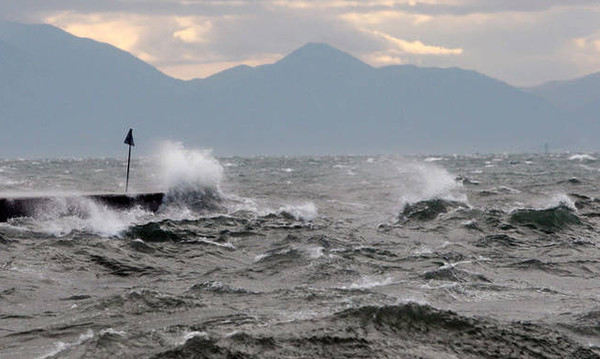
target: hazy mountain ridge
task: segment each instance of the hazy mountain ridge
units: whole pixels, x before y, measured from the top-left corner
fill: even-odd
[[[577,139],[579,144],[584,148],[589,148],[598,149],[598,145],[597,134],[600,133],[600,121],[597,120],[600,116],[600,72],[574,79],[563,81],[553,81],[538,86],[527,88],[525,90],[545,100],[564,111],[571,126],[579,126],[579,135]]]
[[[577,79],[561,81],[554,81],[526,89],[528,91],[539,96],[556,105],[567,110],[576,111],[590,105],[595,102],[600,102],[600,71]]]
[[[543,99],[476,72],[458,69],[423,68],[407,65],[374,68],[343,52],[325,44],[307,44],[273,64],[254,67],[239,66],[209,77],[185,82],[171,78],[131,55],[106,44],[87,39],[80,39],[47,25],[0,24],[0,103],[3,109],[0,115],[5,128],[0,134],[0,151],[7,156],[102,155],[119,153],[120,138],[130,126],[136,129],[139,147],[147,152],[155,140],[167,138],[184,141],[192,146],[213,147],[218,154],[302,154],[533,151],[541,150],[543,143],[569,144],[577,136],[566,132],[564,113]]]

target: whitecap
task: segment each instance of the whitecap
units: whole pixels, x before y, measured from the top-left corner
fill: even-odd
[[[569,160],[576,160],[581,161],[588,160],[592,161],[596,160],[596,158],[588,154],[576,154],[569,157]]]
[[[310,221],[314,220],[317,216],[318,212],[317,208],[314,203],[310,202],[300,204],[292,205],[286,205],[280,208],[278,211],[279,214],[289,214],[297,220],[304,221]]]
[[[112,328],[105,328],[107,329],[102,329],[99,333],[99,335],[109,334],[121,336],[125,336],[125,331],[118,331]]]
[[[312,247],[310,248],[306,248],[305,250],[308,254],[311,259],[315,259],[319,258],[323,256],[324,247]]]
[[[209,334],[203,331],[185,331],[183,335],[181,342],[181,344],[183,344],[189,340],[196,337],[200,337],[207,340],[209,339]]]
[[[348,286],[342,286],[341,289],[367,289],[375,287],[383,286],[391,284],[393,281],[392,277],[387,277],[383,279],[369,276],[365,276],[358,281],[353,283]]]
[[[89,328],[86,332],[80,335],[77,341],[69,343],[67,343],[60,341],[56,343],[54,349],[48,353],[38,357],[38,359],[42,359],[51,358],[56,356],[62,352],[73,347],[83,344],[86,341],[94,337],[94,332]]]
[[[208,240],[207,238],[202,237],[197,239],[192,240],[184,241],[184,243],[203,243],[220,247],[232,249],[236,249],[234,245],[230,242],[222,243],[217,242]]]
[[[104,237],[113,237],[118,236],[133,224],[141,222],[155,215],[139,207],[134,207],[127,210],[118,210],[111,208],[106,205],[84,197],[55,197],[48,204],[36,209],[33,217],[20,223],[25,225],[32,230],[41,233],[45,233],[55,237],[63,237],[70,234],[74,231],[86,231]]]

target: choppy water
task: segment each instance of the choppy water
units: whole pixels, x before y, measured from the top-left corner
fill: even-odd
[[[174,148],[164,154],[162,167],[153,158],[134,162],[131,187],[138,191],[168,190],[169,200],[156,215],[135,209],[119,213],[93,203],[84,203],[84,216],[72,215],[59,205],[36,218],[20,218],[0,225],[0,358],[237,358],[482,358],[532,357],[537,358],[600,358],[600,198],[600,161],[591,156],[553,155],[514,155],[506,156],[233,158],[214,160],[207,154]],[[0,161],[0,193],[122,192],[124,160],[86,159],[82,160]]]

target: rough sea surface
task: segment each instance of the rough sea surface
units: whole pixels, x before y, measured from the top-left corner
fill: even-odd
[[[125,165],[124,159],[0,160],[0,190],[2,197],[35,193],[57,197],[55,207],[42,209],[33,218],[17,218],[0,225],[0,358],[551,358],[600,358],[600,161],[596,155],[546,154],[413,157],[386,156],[246,158],[213,159],[210,154],[173,145],[156,158],[133,159],[130,191],[167,191],[165,203],[157,214],[137,209],[116,211],[84,199],[74,207],[60,198],[60,194],[123,192]]]

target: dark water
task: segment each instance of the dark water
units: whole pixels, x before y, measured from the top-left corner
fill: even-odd
[[[19,218],[0,226],[0,358],[322,358],[600,358],[600,198],[600,160],[567,154],[454,157],[367,157],[221,158],[220,165],[205,154],[179,149],[165,155],[167,165],[160,167],[151,159],[134,162],[132,188],[138,191],[168,190],[168,201],[156,215],[136,209],[119,213],[82,199],[77,215],[58,199],[55,208],[46,209],[35,218]],[[29,192],[45,193],[122,191],[123,160],[88,159],[82,160],[0,161],[0,191],[6,194]]]

